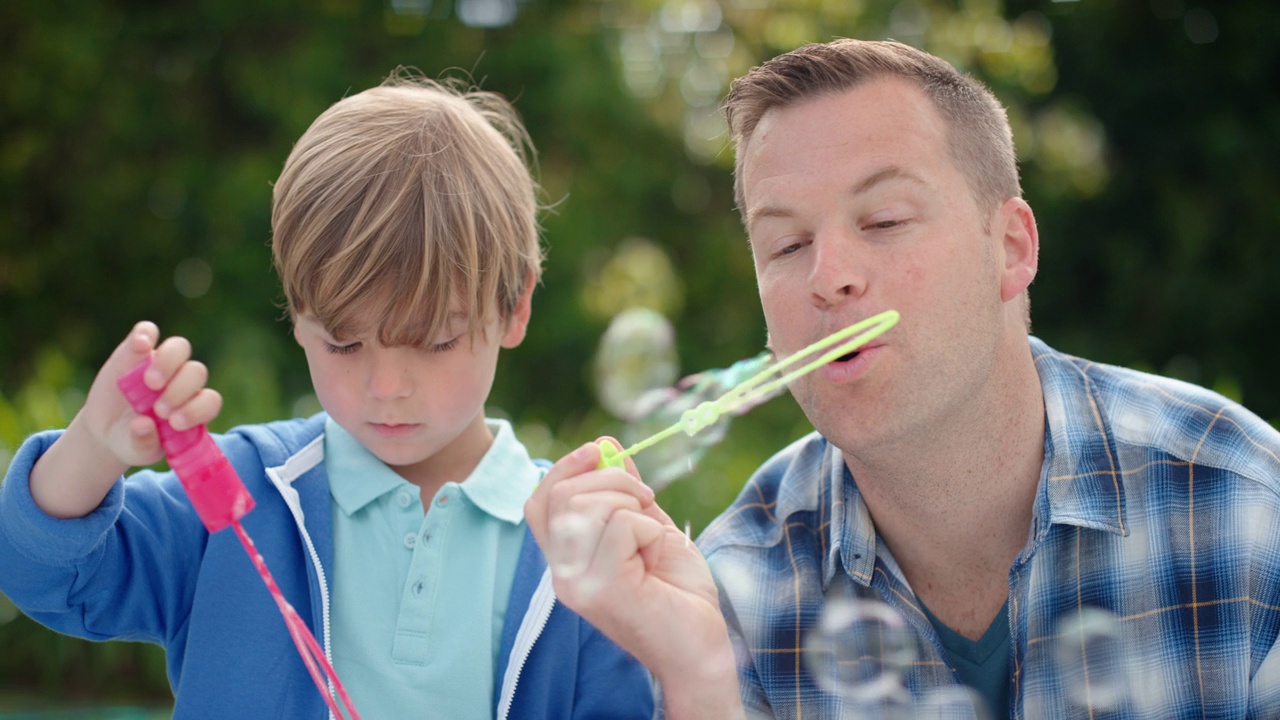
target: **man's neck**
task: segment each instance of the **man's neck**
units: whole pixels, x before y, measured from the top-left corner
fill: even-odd
[[[1044,408],[1038,376],[1028,354],[1025,362],[1015,362],[1002,379],[1000,392],[988,393],[943,428],[933,428],[928,441],[865,456],[845,455],[880,536],[889,548],[913,589],[943,623],[972,640],[981,636],[1006,600],[1010,567],[1028,539],[1034,497],[1043,460]]]

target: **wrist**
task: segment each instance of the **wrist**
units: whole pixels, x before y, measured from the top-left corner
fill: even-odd
[[[129,468],[107,447],[101,444],[83,425],[77,416],[58,439],[54,441],[32,467],[28,483],[33,501],[42,511],[51,516],[65,519],[85,516],[98,507],[114,482]]]
[[[694,654],[690,662],[655,675],[661,691],[666,720],[738,720],[746,716],[741,702],[736,667],[731,644],[726,633],[722,642],[705,652]]]

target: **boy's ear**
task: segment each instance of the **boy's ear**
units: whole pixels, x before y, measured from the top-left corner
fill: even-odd
[[[292,334],[296,342],[299,346],[303,346],[303,344],[300,332],[300,328],[296,318],[291,320],[292,330]]]
[[[534,275],[531,271],[526,277],[523,291],[506,323],[500,343],[502,348],[513,348],[517,346],[523,341],[531,315],[531,304],[535,281]]]

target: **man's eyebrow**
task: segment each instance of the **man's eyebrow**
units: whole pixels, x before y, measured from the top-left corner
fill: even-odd
[[[849,194],[854,195],[862,194],[882,184],[893,181],[904,181],[914,184],[926,185],[925,181],[919,176],[896,165],[886,167],[872,174],[851,187]],[[748,226],[762,218],[787,218],[793,215],[792,211],[784,207],[766,205],[749,209],[747,221]]]
[[[851,194],[855,195],[863,193],[879,185],[889,181],[902,180],[915,184],[926,184],[924,180],[917,175],[898,166],[889,166],[874,173],[851,188]]]

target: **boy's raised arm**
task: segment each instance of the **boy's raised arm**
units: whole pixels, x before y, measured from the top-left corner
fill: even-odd
[[[553,571],[556,596],[648,667],[661,685],[666,715],[671,720],[745,717],[738,690],[735,663],[714,580],[699,550],[654,501],[653,491],[635,477],[635,467],[628,462],[629,473],[615,468],[597,469],[601,454],[596,444],[586,444],[559,461],[548,473],[526,505],[526,518]]]
[[[150,465],[160,460],[163,455],[153,420],[133,412],[116,386],[116,379],[154,352],[154,361],[145,378],[148,387],[165,389],[156,405],[156,413],[180,430],[207,423],[221,410],[221,395],[205,386],[208,371],[202,363],[191,359],[191,344],[184,338],[174,336],[157,345],[159,330],[155,324],[145,321],[137,323],[100,369],[82,407],[63,434],[33,466],[29,482],[32,499],[46,514],[61,518],[83,517],[99,506],[114,482],[130,467]]]

